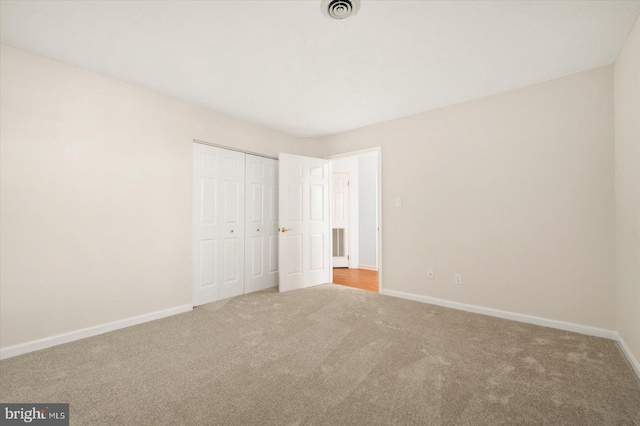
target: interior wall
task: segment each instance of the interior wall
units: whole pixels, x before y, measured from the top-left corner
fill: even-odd
[[[359,200],[359,265],[368,267],[377,268],[377,190],[378,168],[378,153],[373,153],[357,157],[358,163],[358,172],[360,189],[358,194]]]
[[[191,303],[191,143],[193,138],[270,155],[285,152],[314,156],[323,156],[383,145],[384,288],[605,328],[615,329],[614,236],[613,67],[606,67],[318,140],[295,138],[131,85],[2,45],[0,77],[0,167],[1,226],[0,243],[0,348],[75,330]],[[618,327],[638,357],[638,346],[632,332],[638,329],[637,307],[627,304],[637,296],[637,242],[626,234],[638,229],[636,220],[620,221],[620,215],[638,218],[633,196],[637,181],[637,146],[618,137],[616,159],[621,170],[617,177],[618,251],[624,252],[618,265]],[[637,115],[637,97],[619,95],[637,88],[637,26],[616,66],[616,110]],[[630,141],[639,141],[632,119],[616,118],[616,132],[630,131]],[[453,285],[453,273],[464,274],[463,286]],[[435,280],[425,280],[424,268],[435,268]],[[403,197],[403,206],[395,207],[395,197]]]
[[[614,67],[615,94],[615,182],[617,278],[617,318],[618,332],[635,357],[640,363],[640,19],[638,19]]]
[[[615,329],[615,279],[613,66],[608,66],[535,85],[321,139],[315,149],[330,155],[382,145],[382,221],[385,289],[393,290],[607,329]],[[426,267],[435,269],[435,279],[426,280]],[[463,273],[463,285],[454,285],[455,273]],[[402,207],[395,207],[396,197],[402,197]]]
[[[191,303],[191,256],[192,140],[196,139],[274,156],[281,152],[309,155],[308,144],[292,137],[200,107],[13,48],[2,44],[0,78],[0,141],[1,196],[0,348]]]
[[[331,164],[332,172],[342,172],[349,173],[350,184],[349,191],[349,226],[348,233],[349,245],[348,249],[349,261],[349,268],[357,268],[359,263],[359,218],[360,214],[359,203],[359,183],[358,158],[354,157],[331,160]]]

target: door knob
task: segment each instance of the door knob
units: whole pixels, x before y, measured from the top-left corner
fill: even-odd
[[[286,228],[282,227],[281,229],[281,233],[282,231],[283,233],[291,230],[290,228]]]
[[[261,231],[259,230],[261,229],[257,228],[257,232]]]
[[[234,233],[234,230],[232,229],[229,231],[232,233]]]

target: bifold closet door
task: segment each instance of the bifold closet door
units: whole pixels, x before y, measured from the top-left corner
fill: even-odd
[[[248,154],[246,154],[246,188],[245,267],[245,293],[251,292],[273,287],[278,285],[278,161]]]
[[[193,148],[193,192],[193,294],[194,306],[242,294],[244,290],[244,237],[245,223],[244,219],[245,185],[245,154],[201,144],[194,143]]]

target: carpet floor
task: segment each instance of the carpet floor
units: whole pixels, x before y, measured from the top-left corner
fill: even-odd
[[[334,285],[328,285],[280,294],[272,289],[198,307],[194,311],[0,361],[0,402],[69,402],[71,425],[529,425],[640,425],[640,382],[614,341],[463,312]]]

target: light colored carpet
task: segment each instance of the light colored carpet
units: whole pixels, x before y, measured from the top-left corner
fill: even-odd
[[[328,285],[281,294],[269,290],[206,305],[187,313],[44,350],[0,362],[0,402],[71,402],[71,424],[94,425],[434,425],[561,424],[565,425],[640,424],[640,383],[613,341],[452,310],[334,285]]]

